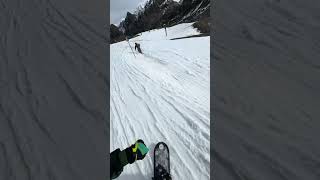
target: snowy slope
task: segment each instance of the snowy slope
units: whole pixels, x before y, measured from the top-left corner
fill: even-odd
[[[198,34],[191,24],[181,24],[174,27],[168,28],[168,37],[166,37],[163,29],[143,33],[139,37],[129,40],[134,49],[134,42],[140,42],[143,54],[133,54],[127,42],[121,42],[111,45],[111,85],[110,90],[111,96],[110,100],[111,110],[111,136],[110,145],[111,151],[117,148],[123,149],[140,138],[144,140],[150,151],[144,160],[126,167],[119,179],[151,179],[153,172],[152,154],[153,148],[157,142],[162,141],[166,142],[170,148],[171,168],[173,179],[209,179],[210,151],[210,117],[210,76],[210,55],[209,45],[210,37],[191,38],[176,40],[168,40],[168,39]]]

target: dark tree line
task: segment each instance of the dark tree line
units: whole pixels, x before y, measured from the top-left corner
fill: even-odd
[[[210,16],[210,0],[184,0],[180,3],[170,0],[169,1],[163,0],[149,0],[143,7],[139,7],[135,13],[127,13],[126,17],[120,24],[117,31],[114,26],[112,26],[111,37],[111,42],[117,42],[122,39],[126,36],[130,38],[142,32],[154,29],[165,27],[170,27],[170,26],[185,22],[192,22],[199,21]],[[203,21],[202,24],[209,21]]]

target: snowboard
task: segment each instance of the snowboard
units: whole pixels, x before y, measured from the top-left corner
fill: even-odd
[[[151,179],[156,180],[171,180],[170,169],[170,162],[169,149],[167,145],[163,142],[160,142],[155,146],[154,151],[154,177]]]

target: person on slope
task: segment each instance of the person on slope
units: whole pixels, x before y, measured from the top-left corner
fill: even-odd
[[[142,54],[141,47],[140,49],[140,44],[139,43],[135,43],[135,50],[139,50],[137,51]]]
[[[122,151],[119,148],[110,153],[110,175],[112,179],[119,177],[123,170],[123,167],[127,165],[127,164],[131,164],[135,162],[137,160],[141,160],[145,157],[149,150],[145,144],[143,140],[139,139],[132,145],[128,147]]]

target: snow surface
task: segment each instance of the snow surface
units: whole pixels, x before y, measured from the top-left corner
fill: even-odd
[[[209,179],[210,169],[210,49],[210,37],[202,37],[173,40],[168,39],[200,34],[190,24],[181,24],[167,29],[168,35],[166,38],[164,28],[143,33],[138,37],[129,40],[133,49],[135,42],[140,42],[143,54],[133,53],[126,40],[112,45],[110,50],[111,70],[110,104],[111,108],[111,134],[110,147],[111,152],[117,148],[123,149],[127,147],[138,139],[143,139],[150,150],[145,159],[136,163],[126,166],[119,179],[150,179],[153,175],[153,148],[157,142],[162,141],[168,144],[170,150],[171,166],[171,173],[174,179]]]

